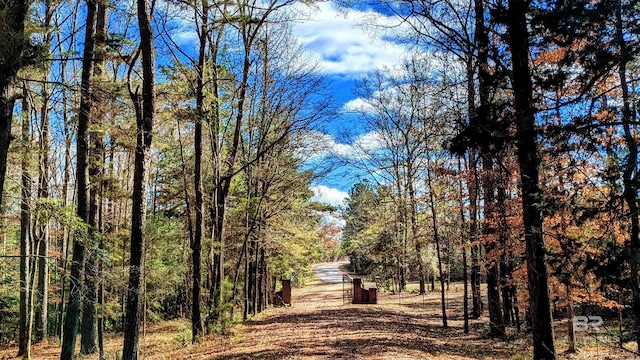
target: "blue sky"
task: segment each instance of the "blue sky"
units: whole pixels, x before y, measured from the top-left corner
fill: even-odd
[[[359,9],[337,9],[331,3],[321,2],[310,8],[301,8],[305,19],[298,22],[294,27],[294,33],[311,56],[318,57],[320,64],[319,70],[323,76],[327,77],[338,106],[343,112],[324,128],[326,132],[323,136],[323,144],[338,156],[348,156],[354,141],[371,142],[374,137],[370,134],[357,132],[358,126],[356,117],[347,113],[348,109],[361,102],[354,94],[354,88],[356,81],[366,74],[376,69],[393,66],[400,63],[409,50],[408,46],[390,41],[389,34],[362,25],[375,19],[376,24],[397,25],[399,20],[371,10]],[[358,179],[347,169],[336,169],[336,171],[316,181],[313,188],[316,200],[334,205],[340,205],[347,196],[350,188]],[[354,140],[349,141],[344,139],[340,133],[349,129]]]

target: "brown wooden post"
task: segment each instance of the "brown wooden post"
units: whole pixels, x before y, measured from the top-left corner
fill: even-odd
[[[369,304],[369,291],[363,287],[363,288],[360,289],[362,295],[361,296],[361,303],[364,304]]]
[[[355,304],[361,304],[362,302],[362,284],[361,282],[362,280],[358,278],[354,278],[353,281],[353,299],[352,303]]]
[[[369,300],[368,304],[377,304],[377,289],[375,288],[369,288],[368,290]]]
[[[291,287],[290,280],[287,280],[283,279],[282,282],[282,299],[284,304],[286,304],[290,305],[291,303]]]

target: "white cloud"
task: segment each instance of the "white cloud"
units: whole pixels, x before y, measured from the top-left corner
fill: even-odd
[[[355,113],[353,112],[362,113],[374,113],[375,109],[368,100],[361,98],[358,98],[351,100],[344,104],[342,110],[348,113]]]
[[[384,140],[379,132],[375,131],[372,131],[359,136],[352,145],[352,146],[363,152],[368,153],[371,151],[379,149],[384,146]]]
[[[347,144],[338,142],[334,136],[332,135],[316,131],[312,131],[305,134],[299,151],[303,158],[314,160],[325,158],[331,156],[335,156],[340,158],[357,159],[361,159],[365,158],[374,151],[384,147],[384,140],[380,134],[374,131],[362,134],[354,139],[351,143]]]
[[[303,134],[299,150],[298,150],[302,157],[307,159],[314,160],[320,158],[324,158],[331,155],[343,156],[347,156],[352,150],[349,145],[338,143],[332,135],[316,131],[310,131]]]
[[[400,62],[408,51],[408,47],[389,41],[389,37],[382,33],[363,28],[363,24],[374,20],[379,25],[397,26],[401,20],[370,11],[362,11],[351,9],[335,10],[329,2],[323,2],[309,8],[299,8],[298,11],[306,14],[307,19],[298,23],[294,27],[294,32],[306,48],[320,57],[322,70],[325,74],[344,75],[360,75],[382,67],[395,65]]]
[[[339,206],[343,204],[344,200],[348,198],[349,194],[345,192],[335,188],[331,188],[323,185],[315,185],[311,187],[311,189],[315,195],[311,198],[316,201],[334,206]]]

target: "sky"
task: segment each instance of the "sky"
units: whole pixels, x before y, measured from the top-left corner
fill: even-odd
[[[294,25],[294,33],[310,55],[319,57],[320,63],[319,71],[327,79],[341,113],[326,128],[326,133],[320,134],[327,149],[335,155],[346,157],[352,153],[353,142],[375,144],[375,136],[367,133],[356,134],[351,143],[344,141],[340,133],[346,129],[358,129],[357,118],[348,111],[363,103],[365,99],[359,99],[354,93],[356,81],[374,70],[399,64],[410,50],[408,46],[393,42],[388,35],[362,25],[374,18],[377,24],[398,25],[398,20],[371,10],[345,9],[337,9],[330,3],[322,2],[309,9],[302,9],[308,17]],[[348,191],[358,179],[351,176],[342,168],[317,180],[312,187],[314,200],[340,207],[348,196]]]

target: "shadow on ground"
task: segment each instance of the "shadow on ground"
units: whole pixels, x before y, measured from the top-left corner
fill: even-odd
[[[303,313],[284,313],[250,321],[245,325],[253,330],[251,338],[264,340],[258,342],[241,340],[225,353],[203,353],[199,355],[205,358],[232,359],[341,358],[412,358],[419,359],[439,357],[447,359],[477,357],[509,359],[515,349],[511,346],[487,346],[486,339],[482,340],[477,337],[466,335],[458,328],[443,328],[433,323],[433,316],[404,313],[401,308],[391,310],[387,307],[346,305],[340,308],[319,309],[315,311]]]

